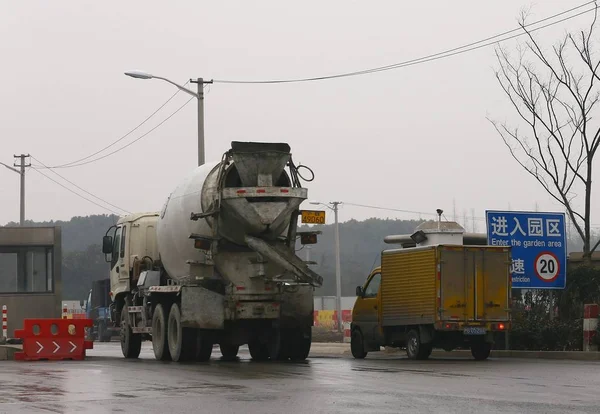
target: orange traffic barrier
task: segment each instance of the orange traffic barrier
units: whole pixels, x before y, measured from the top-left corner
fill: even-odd
[[[15,359],[28,361],[45,360],[63,360],[67,359],[76,360],[81,360],[85,359],[87,349],[93,349],[93,341],[85,341],[85,328],[94,326],[92,319],[79,319],[75,320],[63,319],[24,319],[24,329],[15,331],[15,337],[23,339],[23,351],[15,354]]]

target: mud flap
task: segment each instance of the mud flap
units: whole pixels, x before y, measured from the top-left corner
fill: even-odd
[[[275,263],[293,274],[300,282],[309,284],[315,287],[320,287],[323,282],[323,278],[308,267],[304,261],[299,258],[286,247],[284,246],[272,245],[261,239],[246,235],[245,240],[249,247],[258,253],[271,260]]]

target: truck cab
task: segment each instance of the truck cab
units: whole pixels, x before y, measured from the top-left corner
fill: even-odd
[[[158,260],[158,250],[156,240],[156,224],[158,220],[159,213],[140,213],[127,216],[120,219],[115,226],[108,229],[103,239],[103,251],[106,261],[110,263],[110,297],[114,303],[111,307],[111,318],[118,324],[120,320],[120,312],[124,305],[126,296],[134,286],[143,270],[151,270],[154,262]]]

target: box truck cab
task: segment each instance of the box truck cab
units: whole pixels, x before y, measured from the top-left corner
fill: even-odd
[[[427,359],[435,346],[449,351],[464,346],[470,347],[473,357],[479,360],[485,359],[489,356],[496,332],[508,330],[510,323],[510,248],[491,246],[437,245],[385,250],[381,254],[381,266],[372,271],[363,285],[356,287],[357,299],[353,308],[351,328],[351,350],[354,358],[365,358],[368,352],[380,350],[381,346],[394,347],[405,347],[409,359]]]

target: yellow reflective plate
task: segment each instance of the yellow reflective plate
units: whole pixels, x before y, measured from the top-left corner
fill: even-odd
[[[302,218],[301,220],[303,224],[325,224],[325,211],[307,210],[302,210],[301,213]]]

